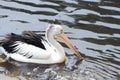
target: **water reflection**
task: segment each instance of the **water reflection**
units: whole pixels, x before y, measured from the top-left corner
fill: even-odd
[[[81,53],[85,54],[85,60],[81,62],[74,56],[68,48],[64,46],[65,49],[68,56],[66,59],[65,63],[58,65],[53,65],[45,68],[51,68],[53,67],[57,73],[57,77],[53,76],[57,79],[58,76],[64,77],[62,76],[73,76],[69,78],[74,79],[87,79],[108,80],[119,80],[120,78],[120,65],[119,67],[120,59],[120,7],[120,1],[116,0],[63,0],[36,0],[32,1],[24,0],[1,0],[0,3],[0,35],[1,40],[3,38],[5,34],[12,32],[19,33],[19,35],[22,31],[26,31],[31,30],[36,32],[37,33],[42,33],[43,36],[48,23],[54,23],[55,19],[59,21],[59,22],[63,27],[65,31],[68,36],[77,47]],[[30,64],[22,63],[22,68],[18,66],[9,63],[5,63],[5,65],[1,64],[0,66],[4,68],[12,74],[15,74],[11,72],[13,71],[18,72],[20,76],[26,75],[30,72],[33,78],[39,77],[43,74],[40,74],[41,68],[38,68],[39,72],[33,72],[34,67],[35,69],[41,66],[41,65],[34,64]],[[39,76],[34,75],[39,74]]]

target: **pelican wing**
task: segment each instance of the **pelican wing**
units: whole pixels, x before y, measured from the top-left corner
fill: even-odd
[[[29,58],[33,58],[37,59],[37,58],[41,59],[45,59],[50,57],[51,53],[49,53],[50,47],[50,44],[38,34],[36,34],[33,32],[27,31],[29,32],[25,32],[21,35],[19,35],[12,33],[7,36],[6,39],[5,38],[2,42],[1,40],[1,45],[7,52],[12,54],[16,53],[22,55],[24,57]],[[49,49],[45,49],[48,48],[49,48]]]
[[[49,58],[51,54],[48,50],[45,50],[45,49],[40,48],[30,44],[28,44],[23,42],[20,42],[20,41],[16,41],[14,45],[11,46],[12,47],[12,46],[16,46],[13,50],[16,53],[20,54],[20,55],[23,55],[24,57],[26,57],[26,58],[34,58],[34,59],[46,59]],[[17,46],[16,45],[17,45]]]

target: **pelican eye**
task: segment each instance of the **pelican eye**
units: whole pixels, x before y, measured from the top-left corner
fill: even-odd
[[[63,33],[63,30],[61,28],[60,33]]]

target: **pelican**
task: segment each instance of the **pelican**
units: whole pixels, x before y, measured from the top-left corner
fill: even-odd
[[[22,62],[32,63],[45,64],[49,64],[60,63],[64,62],[64,61],[66,57],[65,52],[63,48],[57,41],[57,39],[64,42],[80,59],[84,59],[83,58],[80,54],[78,50],[76,48],[67,37],[64,32],[61,26],[57,24],[50,24],[46,30],[45,37],[45,39],[40,36],[42,35],[38,34],[34,34],[36,33],[30,31],[26,32],[23,32],[22,35],[20,35],[13,33],[9,34],[5,39],[1,40],[0,44],[2,48],[3,53],[8,57],[6,58],[12,58],[14,60]]]

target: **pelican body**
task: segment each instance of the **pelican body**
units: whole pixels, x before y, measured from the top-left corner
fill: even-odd
[[[56,39],[58,39],[62,41],[71,49],[72,49],[72,50],[76,55],[82,59],[84,58],[80,55],[80,54],[78,50],[75,48],[71,42],[64,33],[62,27],[60,25],[54,24],[50,24],[46,30],[45,37],[45,39],[40,36],[42,35],[38,34],[34,34],[36,33],[30,31],[26,32],[23,32],[22,35],[20,35],[12,33],[8,35],[7,36],[5,39],[1,40],[0,44],[2,48],[1,48],[3,52],[7,57],[7,58],[11,58],[17,61],[31,63],[48,64],[60,63],[64,62],[64,61],[66,57],[65,52],[62,46],[58,43]]]

